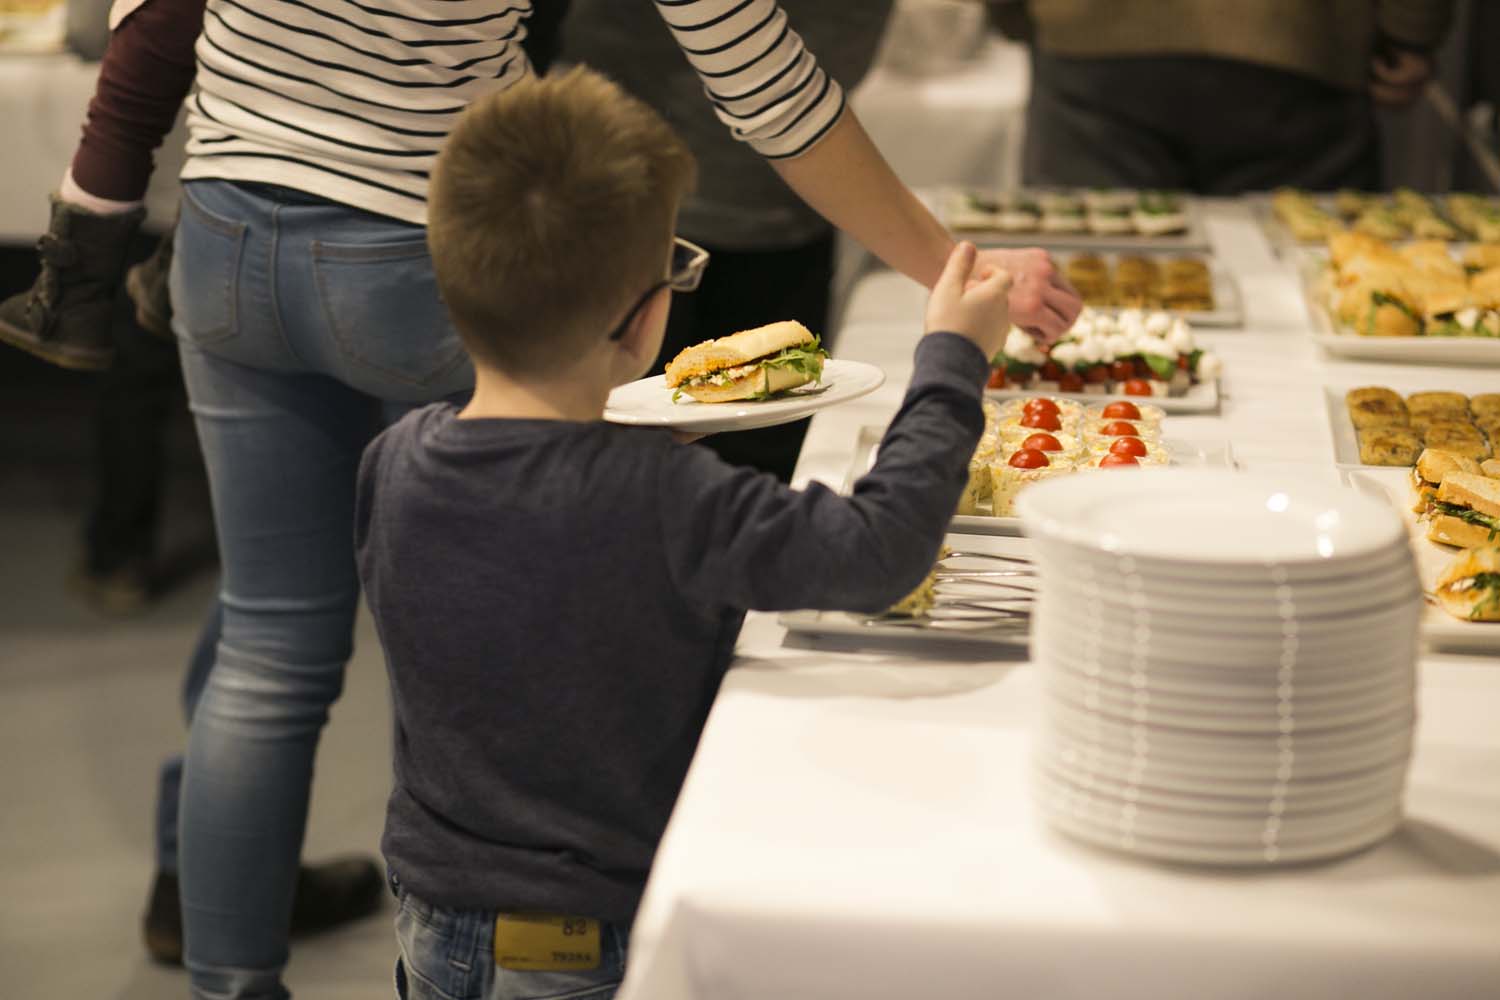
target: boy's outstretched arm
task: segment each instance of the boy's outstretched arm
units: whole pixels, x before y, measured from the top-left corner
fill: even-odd
[[[681,448],[662,483],[663,543],[680,593],[708,609],[735,608],[771,610],[809,608],[871,612],[882,610],[912,590],[930,568],[967,479],[967,464],[984,425],[980,400],[990,357],[1007,331],[1008,275],[977,261],[974,247],[962,243],[951,255],[929,301],[928,334],[918,343],[916,370],[902,406],[881,442],[875,467],[856,484],[852,497],[839,497],[818,483],[801,492],[788,489],[770,477],[728,467],[703,449]]]

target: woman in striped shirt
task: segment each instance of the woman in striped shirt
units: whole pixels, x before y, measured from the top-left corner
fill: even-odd
[[[426,191],[431,165],[457,115],[475,97],[510,85],[531,72],[519,45],[532,4],[524,0],[208,0],[197,44],[197,87],[187,103],[191,136],[171,289],[185,374],[211,481],[222,561],[223,634],[214,668],[193,720],[182,801],[181,874],[188,963],[197,997],[282,997],[287,924],[316,743],[349,657],[358,593],[352,550],[353,482],[361,450],[385,420],[407,406],[466,393],[472,376],[437,296],[425,243]],[[762,154],[810,205],[899,270],[929,286],[941,271],[953,241],[892,173],[773,0],[656,0],[655,6],[701,78],[705,93],[727,128]],[[992,253],[1015,277],[1011,315],[1052,337],[1070,325],[1079,303],[1040,251]],[[579,274],[578,295],[589,295],[588,274]]]

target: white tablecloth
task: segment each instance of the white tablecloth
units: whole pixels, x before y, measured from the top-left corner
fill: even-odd
[[[773,616],[751,615],[661,849],[634,932],[624,999],[889,997],[1272,998],[1500,998],[1500,663],[1485,657],[1424,656],[1420,666],[1420,724],[1402,828],[1382,847],[1336,863],[1275,873],[1239,874],[1170,869],[1095,852],[1048,833],[1033,814],[1025,766],[1038,690],[1029,664],[835,652],[786,644]],[[1220,257],[1240,279],[1248,313],[1246,330],[1203,334],[1226,361],[1223,410],[1217,415],[1172,417],[1178,437],[1229,441],[1244,467],[1336,481],[1322,386],[1379,382],[1413,370],[1325,361],[1313,349],[1294,280],[1271,255],[1246,211],[1227,203],[1213,208],[1210,229]],[[888,421],[907,381],[925,293],[904,279],[884,272],[863,280],[854,293],[836,352],[884,366],[891,380],[873,397],[823,412],[813,422],[798,470],[799,480],[841,481],[859,427]],[[1433,383],[1495,388],[1494,373],[1422,369]]]

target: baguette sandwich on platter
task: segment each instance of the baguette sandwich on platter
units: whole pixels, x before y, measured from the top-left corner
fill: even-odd
[[[1462,548],[1473,548],[1491,544],[1500,538],[1500,480],[1466,472],[1449,472],[1444,476],[1429,509],[1430,521],[1426,537],[1433,541]]]
[[[673,391],[674,402],[684,395],[700,402],[713,403],[766,398],[820,380],[827,353],[821,349],[819,339],[799,322],[782,321],[698,344],[683,350],[666,366],[665,385]]]
[[[1469,621],[1500,621],[1500,547],[1491,545],[1472,549],[1460,554],[1437,578],[1435,592],[1436,598],[1446,611],[1457,618]]]
[[[1413,510],[1420,514],[1428,513],[1446,476],[1455,472],[1474,474],[1481,474],[1481,464],[1469,457],[1437,448],[1426,448],[1421,453],[1411,473],[1414,496]]]

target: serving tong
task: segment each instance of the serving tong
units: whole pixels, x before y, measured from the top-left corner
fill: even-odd
[[[885,614],[864,618],[862,624],[871,627],[898,627],[919,629],[991,628],[1004,625],[1026,626],[1031,615],[1030,606],[1037,591],[1028,582],[1038,576],[1030,560],[1019,556],[950,550],[940,557],[935,567],[933,604],[922,615],[908,616]],[[965,566],[952,566],[948,563],[963,560],[991,561],[1002,565],[992,569],[978,569]],[[958,584],[964,589],[963,593],[945,592],[944,584]],[[993,596],[972,593],[973,587],[1000,591]]]

